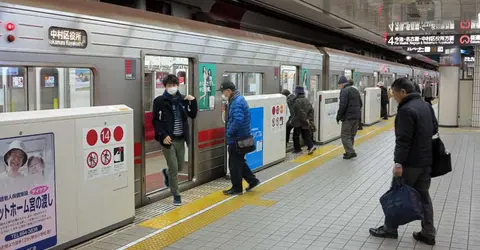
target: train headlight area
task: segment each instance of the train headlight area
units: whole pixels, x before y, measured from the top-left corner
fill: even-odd
[[[52,0],[36,1],[24,0],[7,0],[0,3],[1,30],[0,49],[0,112],[10,116],[42,112],[61,112],[68,108],[95,108],[99,106],[124,104],[133,110],[131,122],[114,123],[101,116],[103,123],[90,128],[94,130],[77,131],[80,139],[70,139],[82,152],[76,155],[83,167],[77,174],[69,176],[71,185],[85,187],[87,194],[104,181],[108,182],[105,199],[100,199],[101,192],[95,193],[96,200],[91,206],[103,206],[104,215],[86,219],[84,226],[66,237],[59,234],[55,247],[63,249],[121,227],[132,227],[121,231],[122,240],[112,240],[120,248],[138,240],[132,238],[132,234],[150,239],[161,232],[179,232],[181,223],[192,220],[215,221],[233,212],[252,207],[271,208],[282,202],[275,197],[276,190],[323,164],[334,162],[341,150],[337,140],[340,129],[335,120],[339,93],[338,80],[342,75],[352,80],[361,93],[364,102],[363,119],[368,126],[361,133],[358,143],[372,146],[369,140],[378,135],[385,141],[392,139],[381,135],[392,127],[392,122],[380,121],[376,84],[381,81],[387,89],[395,79],[407,77],[418,83],[431,81],[436,96],[440,77],[438,71],[369,57],[325,47],[198,22],[90,1],[83,2]],[[230,184],[222,178],[226,175],[225,122],[228,118],[228,111],[217,90],[224,79],[232,81],[249,102],[254,113],[265,118],[256,121],[254,133],[257,147],[265,150],[247,158],[256,164],[254,170],[265,182],[258,191],[228,200],[218,192]],[[153,122],[157,114],[152,113],[153,100],[165,92],[164,77],[171,73],[179,78],[179,91],[197,98],[199,112],[196,119],[189,123],[190,144],[186,145],[185,168],[178,173],[179,185],[185,206],[174,210],[162,171],[167,166],[162,146],[157,142]],[[312,138],[321,145],[313,156],[303,155],[295,157],[288,153],[291,143],[286,141],[286,124],[290,110],[280,91],[287,88],[292,94],[298,85],[305,87],[305,96],[314,106],[316,131]],[[25,138],[23,149],[28,155],[47,152],[40,146],[52,139],[37,132],[38,137]],[[131,215],[116,217],[115,208],[108,201],[112,196],[129,202]],[[69,194],[57,188],[59,200],[71,195],[72,204],[86,204],[87,196],[79,197],[74,191]],[[40,227],[10,232],[10,238],[37,232]],[[131,146],[125,146],[115,138],[124,133],[131,133]],[[3,139],[31,133],[27,126],[11,134],[2,134]],[[128,176],[118,174],[123,168],[121,162],[131,160]],[[66,220],[56,227],[57,232],[66,232],[65,225],[75,222]],[[59,205],[58,213],[51,213],[49,218],[66,218]],[[389,115],[395,115],[395,101],[390,98]],[[72,136],[67,134],[55,134],[55,142]],[[128,198],[115,195],[127,189],[132,192]],[[0,190],[0,212],[7,206]],[[278,156],[268,150],[286,150]],[[200,223],[185,232],[206,226]],[[94,140],[98,148],[88,152]],[[205,216],[211,216],[212,210],[221,212],[205,220]],[[255,98],[270,99],[268,105]],[[94,171],[102,164],[108,167]],[[126,128],[121,134],[116,127]],[[333,171],[327,178],[334,180]],[[209,203],[201,199],[209,196]],[[156,249],[145,245],[143,249]],[[54,127],[61,130],[63,124]],[[168,238],[173,234],[161,234]],[[136,216],[132,210],[138,208]]]

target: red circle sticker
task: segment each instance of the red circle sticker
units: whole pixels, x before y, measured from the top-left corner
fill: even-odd
[[[119,142],[123,139],[124,133],[124,131],[122,127],[121,126],[117,126],[114,130],[114,139],[118,142]]]
[[[87,166],[92,169],[96,167],[98,163],[98,154],[95,152],[90,152],[87,157]]]
[[[88,145],[93,146],[97,143],[98,139],[98,135],[96,131],[94,129],[90,129],[92,130],[89,130],[86,136],[86,140]]]
[[[102,129],[102,130],[100,134],[100,137],[101,141],[105,144],[109,143],[109,142],[111,138],[111,133],[110,129],[106,128]]]
[[[111,152],[109,151],[111,150],[106,149],[104,150],[103,151],[101,155],[101,160],[102,164],[106,166],[107,165],[111,162],[112,156]]]
[[[275,106],[272,106],[272,115],[275,115]]]

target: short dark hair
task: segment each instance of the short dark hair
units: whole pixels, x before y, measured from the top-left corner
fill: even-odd
[[[163,80],[163,84],[166,86],[168,84],[179,85],[179,81],[178,77],[172,74],[170,74],[166,76]]]
[[[406,78],[400,78],[395,80],[391,86],[392,89],[397,92],[401,90],[402,89],[404,89],[408,95],[409,94],[415,92],[415,88],[413,83],[405,77]]]
[[[285,96],[288,96],[292,93],[287,89],[283,89],[281,93]]]

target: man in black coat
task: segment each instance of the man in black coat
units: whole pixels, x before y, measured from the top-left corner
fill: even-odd
[[[179,79],[174,75],[171,74],[166,76],[163,82],[166,88],[165,92],[161,95],[155,98],[153,102],[152,115],[152,121],[155,131],[155,139],[159,142],[162,147],[162,151],[167,163],[168,168],[162,170],[166,186],[169,187],[174,198],[173,204],[176,206],[181,206],[181,198],[179,190],[177,177],[179,172],[183,171],[185,160],[185,144],[189,144],[190,137],[189,132],[188,118],[195,119],[197,114],[198,108],[196,99],[190,95],[182,95],[178,89],[179,85]]]
[[[420,194],[424,210],[424,218],[422,221],[422,231],[413,233],[413,237],[418,241],[421,241],[429,245],[434,245],[436,232],[434,225],[433,214],[433,208],[431,198],[429,194],[429,189],[431,182],[431,168],[433,159],[432,146],[432,137],[438,130],[438,124],[432,108],[422,100],[420,94],[416,92],[413,83],[406,78],[402,78],[396,80],[392,85],[392,92],[393,96],[398,103],[398,111],[395,121],[395,144],[393,174],[397,177],[403,177],[405,184],[417,190]],[[370,229],[370,234],[377,237],[390,238],[397,238],[398,234],[397,229],[399,225],[393,225],[385,221],[384,225],[378,228],[374,228]]]
[[[354,143],[354,139],[357,133],[359,125],[359,121],[361,118],[361,114],[362,102],[360,92],[347,80],[345,76],[341,76],[338,83],[341,87],[340,97],[339,104],[339,108],[336,119],[338,124],[342,120],[341,131],[341,140],[345,150],[344,159],[351,159],[357,156],[357,155],[353,147]]]
[[[386,88],[384,86],[383,82],[378,82],[377,87],[381,89],[381,115],[380,113],[381,117],[385,120],[388,120],[388,113],[387,106],[389,103],[388,92]]]

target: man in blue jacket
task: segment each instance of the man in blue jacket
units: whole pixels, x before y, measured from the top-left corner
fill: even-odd
[[[242,178],[246,180],[249,185],[245,191],[249,191],[256,187],[260,182],[252,172],[246,162],[245,155],[237,151],[237,141],[247,138],[250,134],[250,118],[251,120],[248,104],[244,97],[240,95],[240,93],[232,82],[226,81],[221,84],[219,91],[222,91],[222,99],[227,100],[229,104],[229,109],[226,133],[226,137],[229,157],[229,167],[232,185],[232,188],[224,191],[224,195],[237,195],[243,193]]]
[[[163,81],[165,85],[166,89],[164,93],[154,99],[152,113],[152,121],[155,131],[155,139],[161,144],[163,153],[166,160],[168,169],[163,169],[162,172],[164,176],[165,186],[169,187],[174,198],[174,205],[177,206],[181,205],[181,198],[179,190],[177,176],[183,169],[185,161],[185,143],[189,145],[189,131],[188,118],[195,118],[198,110],[196,99],[190,95],[184,96],[178,91],[179,81],[175,75],[167,75]]]

